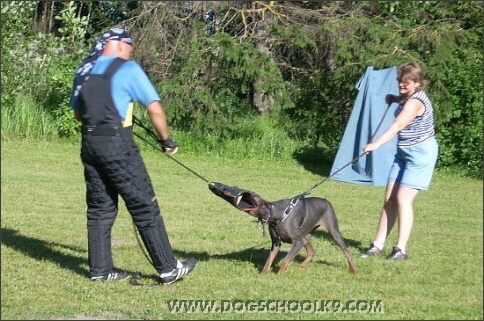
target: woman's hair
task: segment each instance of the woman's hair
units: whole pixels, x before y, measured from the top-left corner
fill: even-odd
[[[397,66],[397,73],[398,75],[397,80],[400,82],[410,81],[414,81],[420,83],[420,86],[416,90],[423,90],[427,87],[428,81],[425,79],[423,70],[420,65],[414,62],[409,62],[411,63],[407,63]]]

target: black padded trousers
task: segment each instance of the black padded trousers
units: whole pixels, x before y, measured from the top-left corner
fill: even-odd
[[[168,272],[176,268],[176,263],[150,179],[138,149],[133,139],[131,128],[117,130],[115,135],[84,134],[82,138],[81,157],[83,163],[86,188],[88,247],[88,254],[91,277],[104,275],[113,271],[113,263],[111,247],[111,230],[118,211],[118,194],[122,197],[153,263],[154,267],[158,273]]]

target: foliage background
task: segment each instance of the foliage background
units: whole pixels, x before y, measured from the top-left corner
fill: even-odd
[[[101,32],[114,26],[125,26],[136,40],[134,59],[140,62],[162,94],[175,140],[182,142],[186,152],[229,154],[248,157],[290,158],[304,150],[330,161],[336,153],[356,96],[355,84],[368,67],[384,68],[408,61],[417,61],[423,65],[430,83],[429,92],[435,107],[437,137],[440,144],[439,168],[459,167],[469,176],[482,178],[482,53],[483,45],[482,22],[483,3],[470,1],[387,1],[327,1],[323,2],[215,1],[122,2],[112,1],[2,1],[2,64],[1,68],[2,138],[78,139],[78,127],[67,105],[74,71]]]

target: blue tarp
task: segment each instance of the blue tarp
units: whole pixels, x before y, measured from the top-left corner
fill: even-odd
[[[396,137],[390,141],[366,155],[361,156],[364,148],[373,136],[375,141],[382,134],[395,119],[395,110],[398,104],[394,103],[389,106],[385,101],[385,95],[390,94],[399,95],[396,66],[385,69],[375,70],[369,66],[365,73],[357,82],[356,87],[359,91],[339,148],[332,167],[330,177],[335,180],[365,185],[386,186],[388,176],[396,151]],[[357,157],[356,161],[350,164]]]

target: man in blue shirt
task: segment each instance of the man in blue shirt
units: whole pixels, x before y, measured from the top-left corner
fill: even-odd
[[[175,259],[148,173],[133,138],[132,127],[132,118],[133,100],[144,106],[157,133],[164,151],[175,153],[178,149],[177,145],[170,139],[166,117],[157,92],[140,65],[130,59],[133,48],[132,39],[124,29],[114,28],[104,33],[99,39],[88,57],[86,57],[76,72],[70,103],[76,119],[82,122],[82,135],[81,158],[83,163],[86,186],[88,249],[90,276],[93,281],[120,280],[131,278],[128,273],[114,270],[111,249],[111,230],[118,211],[118,195],[122,197],[160,278],[160,283],[169,284],[179,280],[192,271],[196,264],[196,260],[190,257],[185,263]]]

